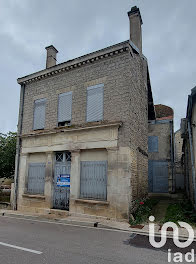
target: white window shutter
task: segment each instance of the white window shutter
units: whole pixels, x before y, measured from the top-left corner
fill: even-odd
[[[45,111],[46,103],[46,99],[39,99],[34,102],[34,120],[33,129],[35,130],[40,129],[44,129],[45,125]]]
[[[69,92],[60,94],[59,93],[58,110],[58,122],[71,121],[72,109],[72,92]]]
[[[103,95],[104,91],[103,86],[104,88],[104,84],[97,84],[99,85],[92,86],[87,88],[87,122],[99,121],[103,120],[103,105],[104,97]]]

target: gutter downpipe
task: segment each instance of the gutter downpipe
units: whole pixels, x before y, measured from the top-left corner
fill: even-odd
[[[23,112],[24,100],[25,88],[25,84],[23,84],[21,85],[20,100],[19,112],[18,125],[17,139],[16,148],[15,167],[14,187],[14,200],[13,209],[16,210],[17,210],[17,206],[18,190],[18,186],[19,168],[20,159],[21,145],[21,136],[22,128]]]
[[[196,189],[195,174],[194,158],[193,148],[192,141],[191,127],[189,119],[188,121],[188,130],[189,138],[190,150],[191,158],[192,174],[193,187],[194,193],[194,206],[196,210]]]

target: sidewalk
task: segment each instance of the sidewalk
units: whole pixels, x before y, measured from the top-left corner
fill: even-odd
[[[0,209],[0,216],[17,218],[26,219],[34,221],[43,221],[52,223],[56,223],[68,225],[72,225],[84,227],[97,228],[101,228],[119,230],[127,232],[139,234],[144,235],[149,235],[149,225],[145,224],[142,229],[136,228],[131,228],[129,223],[127,222],[123,222],[111,220],[107,220],[102,218],[90,216],[80,215],[82,216],[71,216],[67,211],[67,216],[63,215],[63,216],[59,215],[58,217],[58,213],[61,213],[61,210],[53,210],[57,212],[55,213],[57,214],[48,214],[44,215],[33,213],[35,214],[28,214],[23,212],[17,211]],[[180,238],[185,239],[188,237],[188,232],[183,228],[179,228],[179,232]],[[156,237],[161,235],[160,224],[155,224],[155,233]],[[173,232],[171,231],[167,231],[167,236],[169,237],[173,237]],[[194,229],[195,237],[196,239],[196,229]]]

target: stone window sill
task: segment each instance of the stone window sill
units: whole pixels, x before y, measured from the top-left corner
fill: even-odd
[[[31,198],[40,199],[44,200],[45,198],[45,196],[44,195],[34,194],[23,194],[22,196],[26,198]]]
[[[109,202],[107,201],[96,200],[84,199],[75,199],[75,202],[80,203],[95,204],[105,205],[109,205]]]

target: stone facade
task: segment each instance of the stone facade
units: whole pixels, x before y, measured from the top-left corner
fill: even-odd
[[[64,63],[55,66],[34,74],[18,79],[18,83],[24,87],[24,105],[21,101],[22,114],[19,121],[23,123],[19,134],[21,141],[21,151],[19,159],[18,188],[17,203],[20,210],[40,212],[47,209],[53,208],[53,198],[54,156],[57,151],[71,151],[71,176],[69,209],[71,213],[93,215],[118,219],[128,219],[136,199],[141,199],[147,196],[148,166],[147,148],[148,130],[148,102],[151,91],[150,85],[147,81],[147,62],[144,56],[136,50],[130,41],[124,42]],[[97,161],[102,160],[107,160],[107,201],[80,199],[80,162],[84,160],[93,160]],[[104,84],[104,102],[103,121],[95,122],[86,122],[87,87],[97,84]],[[44,195],[31,195],[27,193],[28,173],[28,164],[34,162],[42,162],[46,164],[46,173]],[[72,104],[72,118],[70,127],[58,127],[57,119],[58,99],[58,94],[73,91]],[[44,130],[33,131],[34,100],[47,98]]]

